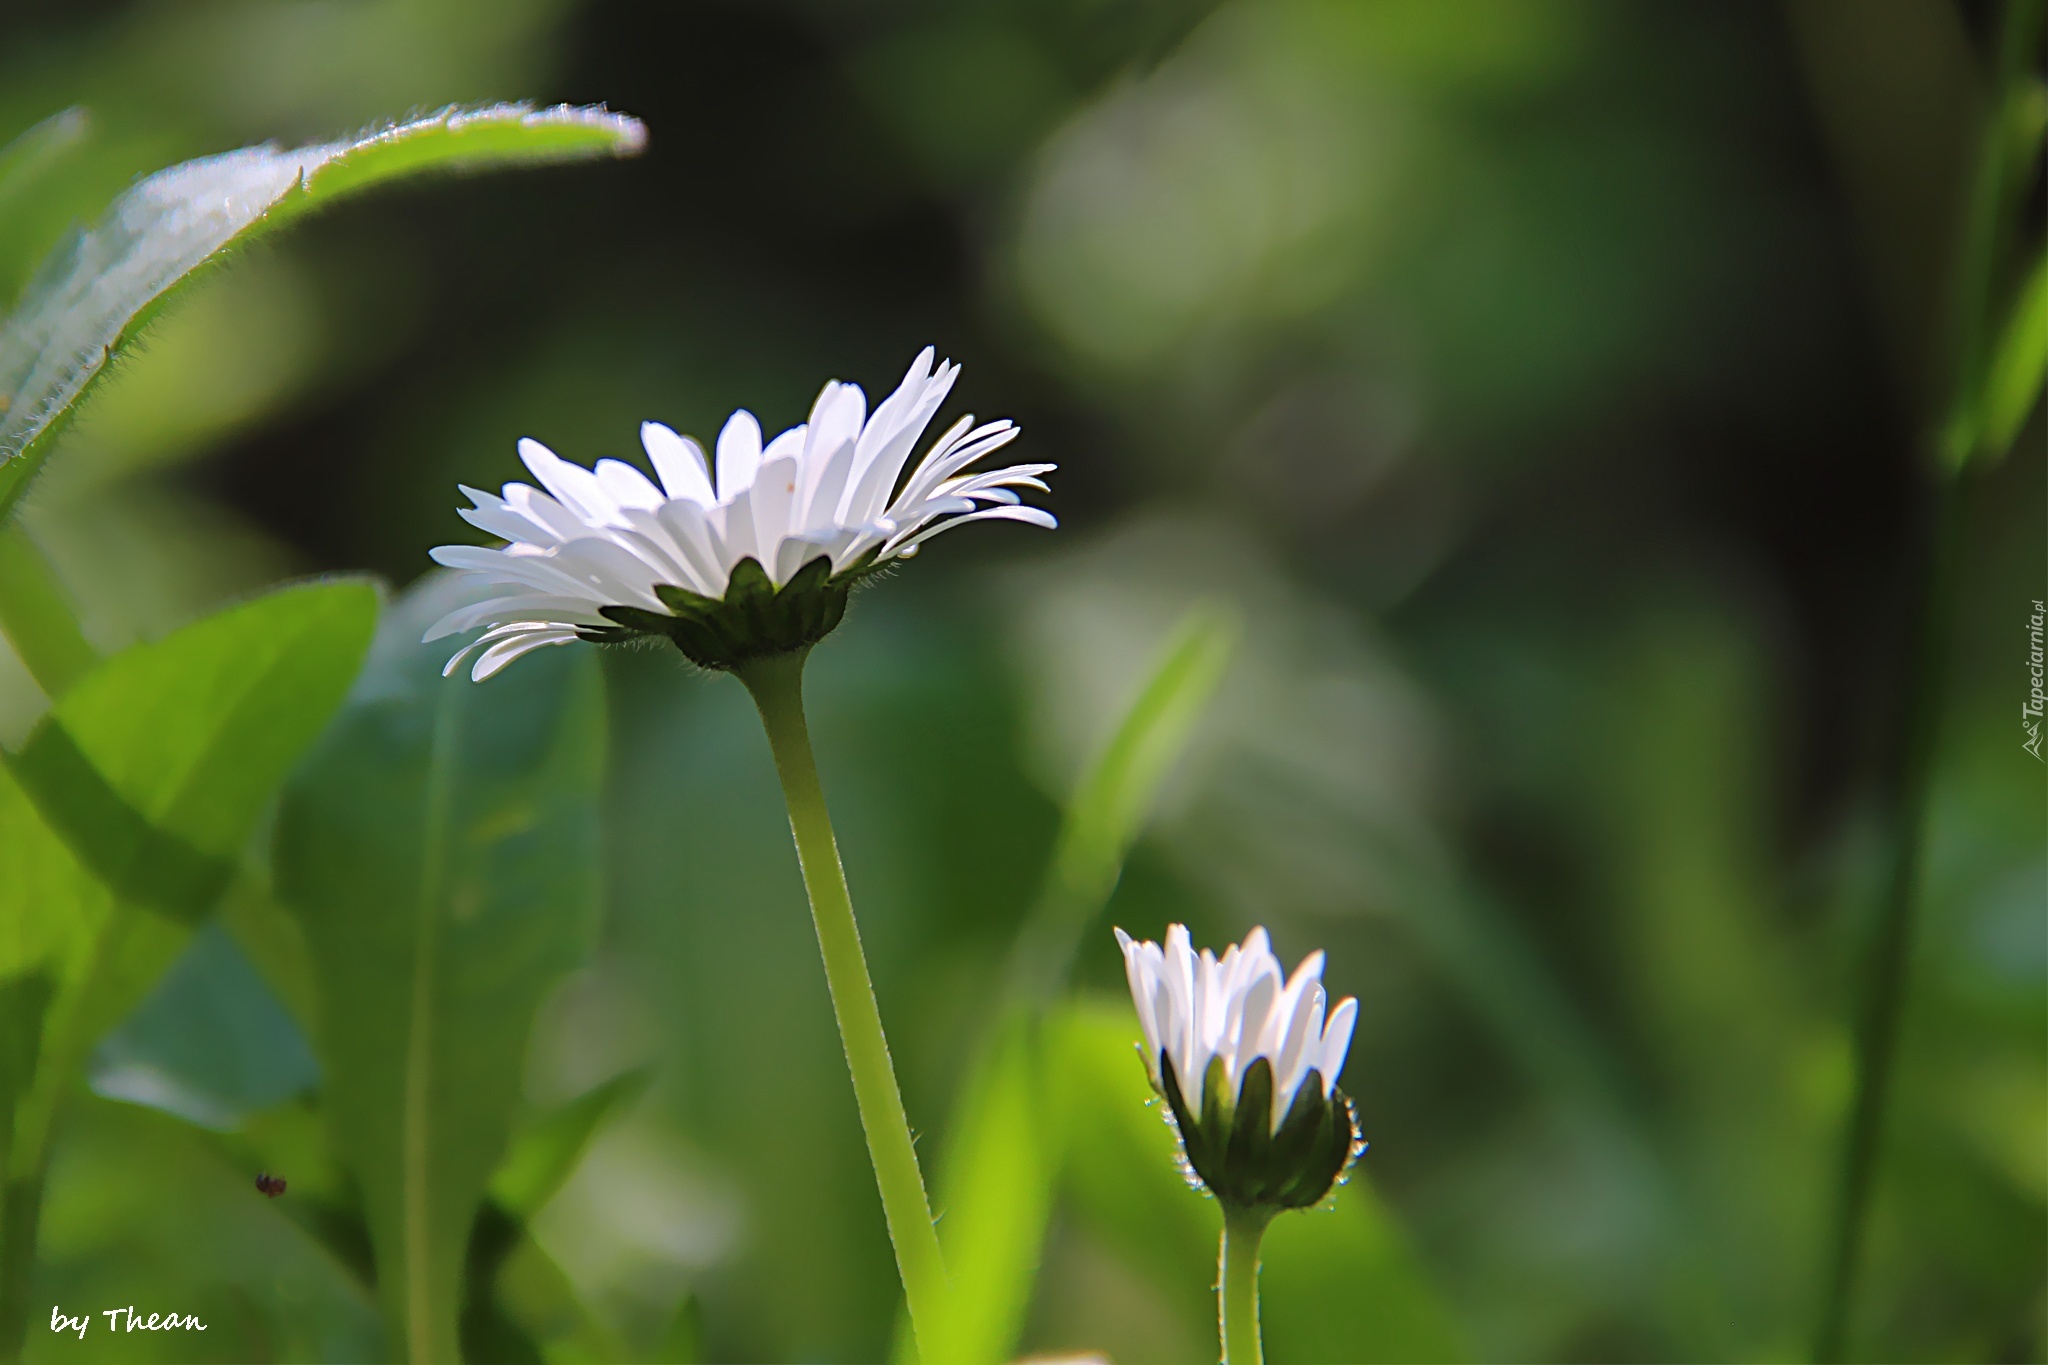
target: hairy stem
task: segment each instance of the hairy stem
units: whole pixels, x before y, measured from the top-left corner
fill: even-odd
[[[1258,1296],[1259,1246],[1269,1219],[1267,1215],[1227,1210],[1221,1237],[1218,1286],[1219,1326],[1223,1365],[1263,1365]]]
[[[800,690],[805,650],[754,660],[734,671],[753,695],[773,751],[827,975],[828,985],[913,1327],[923,1341],[924,1325],[937,1321],[947,1284],[941,1253],[888,1048],[808,734]]]

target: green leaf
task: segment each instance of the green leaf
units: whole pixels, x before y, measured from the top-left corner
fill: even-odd
[[[1212,602],[1192,608],[1175,629],[1159,664],[1122,719],[1104,750],[1084,775],[1070,801],[1054,855],[1055,875],[1077,900],[1099,910],[1113,890],[1125,858],[1155,800],[1160,785],[1183,749],[1221,679],[1243,627],[1234,609]]]
[[[531,1218],[557,1191],[573,1172],[591,1138],[610,1116],[630,1106],[646,1089],[652,1074],[649,1068],[637,1068],[621,1074],[534,1120],[519,1131],[488,1186],[492,1200],[519,1218]]]
[[[637,120],[591,108],[497,105],[471,110],[451,109],[335,142],[285,152],[267,144],[188,162],[148,176],[119,197],[97,224],[57,249],[29,285],[19,308],[0,330],[0,520],[4,520],[43,461],[62,422],[179,286],[210,260],[308,212],[375,184],[431,170],[466,170],[504,164],[547,162],[636,153],[645,143],[645,128]]]
[[[926,1352],[932,1360],[971,1365],[1009,1360],[1027,1310],[1049,1219],[1064,1137],[1057,1109],[1057,1088],[1043,1084],[1036,1017],[1018,1008],[1004,1021],[997,1038],[971,1074],[951,1132],[939,1207],[940,1230],[951,1286],[938,1322],[927,1326]],[[898,1357],[907,1359],[910,1343],[906,1333],[899,1337]]]
[[[58,991],[44,1030],[36,1079],[18,1120],[14,1156],[17,1171],[40,1160],[42,1136],[55,1103],[96,1040],[136,1004],[173,960],[221,891],[261,809],[344,696],[369,640],[378,605],[368,583],[346,582],[288,588],[220,613],[153,643],[138,645],[106,661],[76,685],[6,761],[0,787],[0,847],[7,848],[10,876],[0,880],[0,921],[14,931],[0,946],[0,976],[43,967],[54,974]]]
[[[518,1102],[528,1034],[541,997],[588,952],[598,905],[598,799],[604,739],[602,692],[593,650],[547,650],[484,684],[440,676],[447,649],[417,643],[426,625],[457,603],[458,585],[436,578],[394,606],[343,716],[289,785],[277,821],[274,862],[278,897],[302,924],[315,976],[323,1097],[337,1152],[362,1189],[389,1328],[413,1360],[454,1360],[465,1248],[488,1180],[504,1152]]]
[[[85,638],[61,587],[43,554],[18,523],[0,522],[0,627],[39,686],[51,698],[60,697],[98,661],[98,653]]]
[[[1191,609],[1174,630],[1154,670],[1079,783],[1064,815],[1045,886],[1016,946],[1011,978],[1013,998],[971,1063],[954,1113],[942,1166],[940,1230],[952,1289],[935,1357],[964,1363],[1008,1359],[1030,1302],[1059,1172],[1064,1136],[1055,1117],[1059,1088],[1041,1083],[1037,1009],[1060,989],[1080,935],[1108,903],[1132,844],[1229,664],[1242,625],[1234,610],[1204,602]],[[907,1360],[910,1340],[899,1332],[897,1355]]]
[[[24,132],[0,149],[0,225],[6,224],[46,172],[82,143],[89,129],[89,120],[83,108],[72,107],[46,118]]]
[[[157,1109],[202,1127],[225,1131],[237,1127],[245,1117],[316,1089],[318,1067],[300,1030],[223,928],[217,922],[202,930],[144,1001],[94,1049],[89,1085],[101,1097]]]
[[[1186,747],[1195,726],[1222,679],[1243,627],[1235,608],[1204,601],[1191,608],[1172,633],[1158,663],[1098,755],[1082,775],[1064,812],[1044,887],[1013,951],[1011,978],[1015,991],[1041,1002],[1053,998],[1064,981],[1081,935],[1111,898],[1130,849],[1155,804],[1161,784]]]
[[[1988,368],[1980,401],[1979,457],[1995,463],[2004,457],[2039,399],[2048,370],[2048,251],[2037,257],[2020,289]]]

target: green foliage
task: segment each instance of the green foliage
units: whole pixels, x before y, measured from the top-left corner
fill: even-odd
[[[237,1128],[245,1117],[311,1092],[318,1084],[317,1066],[301,1031],[217,921],[204,928],[147,997],[95,1050],[89,1081],[95,1094],[154,1107],[216,1131]]]
[[[1993,351],[1979,402],[1981,427],[1978,445],[1981,458],[1994,461],[2004,457],[2039,399],[2048,370],[2048,254],[2038,255],[2020,288],[2003,331]]]
[[[7,879],[0,921],[14,928],[0,972],[52,971],[57,985],[51,1016],[45,1025],[37,1080],[16,1127],[16,1170],[37,1159],[51,1108],[90,1045],[141,998],[227,883],[230,868],[263,805],[344,694],[367,645],[377,605],[368,584],[339,583],[287,589],[197,623],[159,642],[134,647],[108,660],[72,689],[7,762],[0,784],[0,837],[18,874]]]
[[[1013,983],[1025,997],[1043,1001],[1064,982],[1079,939],[1113,894],[1130,849],[1155,806],[1162,783],[1183,754],[1232,657],[1243,625],[1233,608],[1207,601],[1190,609],[1167,639],[1155,666],[1080,779],[1065,808],[1039,900],[1020,937],[1013,959]]]
[[[530,1217],[546,1204],[572,1172],[592,1137],[610,1119],[642,1097],[652,1075],[646,1068],[627,1071],[527,1123],[519,1130],[489,1183],[489,1195],[498,1206],[520,1217]]]
[[[47,562],[19,524],[0,522],[0,628],[29,672],[48,696],[60,696],[97,661],[97,654],[84,635]]]
[[[943,1160],[942,1235],[951,1289],[931,1357],[967,1364],[1007,1359],[1022,1327],[1038,1268],[1064,1148],[1057,1074],[1044,1072],[1040,1051],[1038,1007],[1064,980],[1078,937],[1102,910],[1116,886],[1126,856],[1156,802],[1160,785],[1181,755],[1231,660],[1241,626],[1233,611],[1206,602],[1192,609],[1172,632],[1154,669],[1077,785],[1063,818],[1039,903],[1019,938],[1011,984],[1019,994],[1001,1010],[959,1096]]]
[[[444,582],[413,593],[390,612],[369,663],[340,721],[287,788],[276,827],[277,892],[305,929],[316,984],[323,1104],[338,1153],[359,1184],[377,1260],[379,1289],[393,1337],[416,1360],[454,1358],[464,1259],[478,1206],[512,1128],[532,1017],[544,993],[588,950],[598,904],[597,798],[605,721],[595,660],[587,650],[551,651],[485,686],[440,676],[446,648],[418,644],[420,632],[450,605]]]
[[[636,153],[644,143],[646,130],[634,119],[586,108],[496,105],[472,110],[457,109],[290,152],[263,145],[185,163],[147,177],[117,199],[98,223],[61,246],[38,272],[0,334],[0,520],[4,520],[46,458],[62,422],[182,285],[211,260],[311,211],[378,183],[426,172]],[[8,162],[37,160],[55,132],[40,135]]]
[[[339,583],[286,589],[199,622],[154,644],[136,646],[106,661],[74,686],[0,770],[0,847],[6,848],[10,875],[0,882],[0,976],[16,1006],[6,1012],[9,1105],[8,1203],[0,1229],[0,1254],[10,1265],[10,1288],[22,1293],[50,1125],[92,1044],[145,995],[226,884],[233,863],[265,802],[346,692],[368,642],[376,611],[376,593],[365,583]],[[11,1301],[0,1335],[18,1341],[20,1303]]]
[[[1010,1359],[1030,1302],[1066,1139],[1058,1084],[1047,1084],[1036,1017],[1020,1008],[1007,1015],[963,1087],[949,1135],[937,1215],[951,1288],[938,1322],[926,1328],[925,1354],[932,1360],[971,1365]],[[898,1339],[898,1359],[908,1359],[911,1344],[906,1333]]]
[[[88,121],[83,109],[70,108],[53,115],[30,128],[0,149],[0,220],[4,218],[27,198],[39,179],[87,134]]]
[[[1161,783],[1187,746],[1191,734],[1222,678],[1243,627],[1233,610],[1219,603],[1204,603],[1189,611],[1165,646],[1161,660],[1117,726],[1109,742],[1075,788],[1054,854],[1054,875],[1060,885],[1091,915],[1107,902],[1128,851],[1152,809]]]

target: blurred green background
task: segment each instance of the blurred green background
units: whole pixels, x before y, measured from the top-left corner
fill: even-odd
[[[1288,961],[1319,945],[1362,1012],[1346,1078],[1373,1146],[1354,1185],[1370,1248],[1274,1254],[1267,1285],[1273,1359],[1762,1360],[1798,1357],[1812,1337],[1851,1068],[1847,1017],[1883,861],[1876,806],[1895,752],[1936,320],[1992,9],[1942,0],[1356,0],[764,0],[659,5],[611,0],[11,0],[0,12],[0,142],[68,105],[89,111],[86,150],[10,216],[0,262],[29,261],[143,171],[258,140],[314,141],[408,110],[496,98],[609,103],[650,125],[641,159],[400,188],[334,211],[212,273],[91,402],[24,514],[104,649],[155,636],[280,578],[351,568],[410,583],[432,544],[468,539],[454,486],[512,479],[523,434],[579,461],[634,456],[643,418],[707,438],[736,405],[789,426],[828,374],[885,391],[926,342],[967,366],[951,407],[1022,422],[1021,458],[1053,460],[1057,534],[998,527],[945,540],[856,605],[811,669],[812,724],[909,1109],[929,1166],[1070,789],[1192,601],[1221,597],[1245,609],[1246,639],[1079,964],[1080,988],[1127,1012],[1108,921],[1154,937],[1174,918],[1217,945],[1263,922]],[[523,1086],[537,1108],[642,1065],[652,1079],[533,1224],[601,1333],[636,1359],[880,1360],[894,1328],[896,1284],[766,748],[741,689],[663,653],[607,653],[602,918],[592,956],[544,1006]],[[2044,590],[2044,444],[2038,411],[2013,457],[1968,491],[1962,607],[1905,1039],[1852,1350],[1871,1359],[2040,1360],[2048,1346],[2048,795],[2018,730],[2030,605]],[[68,1308],[177,1306],[215,1325],[205,1337],[30,1337],[32,1359],[356,1360],[384,1352],[372,1298],[199,1130],[302,1123],[321,1076],[304,1040],[228,936],[212,930],[106,1045],[55,1150],[38,1291]],[[1157,1225],[1083,1149],[1062,1188],[1024,1335],[1029,1351],[1106,1350],[1118,1361],[1213,1359],[1204,1228]],[[14,740],[41,702],[0,646],[0,737]],[[137,1103],[181,1093],[185,1120]],[[1352,1336],[1316,1335],[1338,1302]]]

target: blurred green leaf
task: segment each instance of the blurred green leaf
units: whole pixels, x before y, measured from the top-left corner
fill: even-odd
[[[1154,670],[1075,789],[1060,828],[1045,887],[1017,945],[1012,998],[996,1021],[989,1042],[976,1054],[956,1106],[943,1165],[941,1233],[952,1290],[934,1358],[965,1363],[1005,1360],[1013,1348],[1031,1298],[1058,1177],[1064,1135],[1056,1118],[1058,1093],[1044,1084],[1040,1070],[1037,1007],[1063,984],[1079,936],[1106,904],[1165,777],[1178,759],[1230,661],[1242,624],[1233,609],[1206,601],[1192,608],[1173,631]],[[907,1360],[910,1340],[899,1332],[896,1355]]]
[[[978,1060],[959,1101],[948,1148],[938,1216],[951,1290],[939,1321],[928,1329],[926,1351],[931,1360],[969,1365],[1010,1359],[1028,1307],[1050,1213],[1064,1137],[1057,1110],[1057,1090],[1046,1086],[1041,1072],[1037,1020],[1020,1008],[1007,1016],[994,1043]],[[909,1333],[898,1333],[897,1359],[912,1359]]]
[[[629,1106],[645,1092],[652,1072],[643,1066],[623,1073],[530,1122],[515,1135],[507,1152],[489,1184],[489,1194],[500,1206],[522,1218],[530,1218],[554,1195],[573,1172],[590,1140],[609,1117]]]
[[[25,201],[43,175],[83,141],[89,129],[89,118],[82,108],[73,107],[59,112],[34,125],[0,149],[0,224],[7,224],[19,205]]]
[[[297,1028],[311,1040],[317,1022],[314,1000],[314,976],[310,953],[300,924],[277,901],[266,879],[244,862],[215,910],[221,923],[288,1012]]]
[[[1055,995],[1064,981],[1080,937],[1114,892],[1128,852],[1155,804],[1161,784],[1186,747],[1194,727],[1222,679],[1243,627],[1235,608],[1216,602],[1202,602],[1191,608],[1175,628],[1155,668],[1117,724],[1105,746],[1081,776],[1065,809],[1042,894],[1020,936],[1013,960],[1012,981],[1025,997],[1042,1001]]]
[[[16,1164],[40,1159],[41,1136],[57,1097],[93,1042],[145,995],[221,892],[251,826],[290,766],[320,730],[355,674],[375,620],[377,594],[367,583],[335,583],[288,588],[207,618],[159,642],[138,645],[106,661],[74,687],[5,763],[18,804],[0,792],[0,842],[21,872],[0,886],[0,920],[17,926],[15,970],[50,960],[59,982],[32,1095],[17,1133]]]
[[[196,1125],[220,1130],[236,1127],[245,1115],[269,1108],[316,1087],[319,1073],[307,1040],[226,932],[214,923],[201,931],[143,1002],[95,1049],[89,1084],[99,1096],[163,1110]]]
[[[83,635],[73,611],[46,559],[18,523],[0,523],[0,629],[47,697],[58,698],[96,663],[99,655]]]
[[[1079,900],[1089,900],[1098,910],[1113,889],[1127,851],[1136,838],[1168,770],[1183,751],[1194,726],[1222,677],[1243,626],[1234,609],[1217,602],[1195,606],[1176,628],[1162,660],[1117,727],[1107,746],[1077,786],[1054,853],[1054,875]]]
[[[543,1356],[551,1362],[610,1362],[634,1359],[637,1354],[590,1310],[558,1263],[530,1235],[518,1241],[498,1265],[491,1289],[498,1309],[530,1340],[541,1344]],[[677,1320],[662,1348],[650,1358],[666,1365],[685,1365],[700,1358],[694,1348],[694,1314],[687,1299],[677,1308]],[[465,1322],[465,1342],[472,1340]]]
[[[303,925],[316,979],[324,1101],[338,1152],[363,1190],[387,1322],[412,1359],[455,1359],[465,1251],[480,1202],[512,1128],[532,1017],[547,989],[587,953],[598,907],[598,793],[604,741],[603,691],[590,650],[549,651],[483,686],[440,676],[446,648],[417,643],[425,626],[452,604],[449,581],[437,578],[393,607],[344,715],[287,788],[275,835],[277,895]]]
[[[2037,256],[2016,297],[2012,312],[2000,337],[1987,372],[1981,398],[1981,432],[1978,445],[1979,457],[1994,462],[2003,458],[2036,405],[2048,373],[2048,252]]]
[[[116,200],[97,224],[58,249],[29,285],[19,308],[0,331],[0,520],[5,518],[44,459],[57,430],[118,354],[129,346],[182,282],[219,254],[351,192],[420,172],[634,154],[644,145],[645,127],[631,118],[590,108],[497,105],[473,110],[452,109],[348,139],[286,152],[264,145],[188,162],[148,176]]]
[[[0,847],[6,850],[9,874],[0,881],[0,976],[47,980],[51,999],[34,1042],[37,1057],[12,1114],[6,1208],[0,1215],[0,1260],[23,1276],[33,1250],[46,1140],[54,1113],[94,1042],[141,999],[177,954],[226,881],[225,875],[265,802],[343,697],[369,638],[378,602],[369,584],[339,583],[287,589],[217,614],[155,643],[136,646],[104,662],[69,691],[20,748],[0,762]],[[0,1349],[12,1349],[23,1328],[22,1303],[10,1299],[0,1317]],[[9,1046],[26,1044],[18,1028]]]

